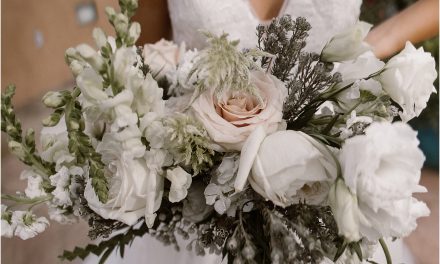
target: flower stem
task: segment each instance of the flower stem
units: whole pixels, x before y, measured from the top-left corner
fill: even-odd
[[[382,248],[384,252],[386,258],[387,264],[392,264],[392,261],[391,256],[389,252],[388,248],[384,240],[383,239],[382,237],[379,241]]]

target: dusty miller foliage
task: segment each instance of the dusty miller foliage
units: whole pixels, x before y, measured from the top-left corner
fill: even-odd
[[[262,51],[275,55],[271,58],[267,57],[261,60],[261,65],[286,84],[288,91],[288,97],[284,103],[283,116],[287,123],[288,129],[300,129],[306,125],[322,102],[320,95],[326,90],[342,80],[339,73],[332,74],[333,64],[321,62],[319,54],[304,51],[309,30],[312,28],[305,18],[300,17],[293,20],[288,14],[278,19],[273,20],[268,26],[261,25],[257,27],[258,46]]]

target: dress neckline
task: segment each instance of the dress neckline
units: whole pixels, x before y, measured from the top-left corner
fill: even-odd
[[[243,0],[246,2],[247,8],[254,20],[255,19],[258,23],[259,24],[269,24],[273,19],[281,17],[284,14],[288,4],[289,0],[283,0],[283,2],[276,16],[271,19],[264,20],[259,17],[256,12],[255,9],[251,3],[250,0]]]

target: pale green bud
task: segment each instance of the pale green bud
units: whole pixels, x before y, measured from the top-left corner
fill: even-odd
[[[98,48],[99,49],[106,45],[107,41],[107,37],[103,30],[100,28],[95,28],[93,31],[93,37]]]
[[[26,152],[24,148],[21,143],[20,143],[16,141],[9,141],[8,146],[11,152],[21,160],[24,160],[26,156]]]
[[[58,108],[64,105],[65,105],[66,102],[64,96],[59,92],[50,91],[43,96],[42,101],[47,107],[52,108]]]
[[[26,145],[30,146],[35,144],[35,131],[32,129],[28,129],[26,132],[25,139]]]
[[[114,23],[115,29],[118,34],[122,36],[125,36],[127,33],[129,25],[129,21],[127,16],[121,13],[120,13],[115,16]]]
[[[70,119],[69,123],[72,130],[79,130],[80,126],[80,125],[77,121],[71,120]]]
[[[47,127],[51,127],[57,125],[59,122],[61,118],[61,114],[56,112],[55,112],[48,117],[42,120],[42,122],[43,126]]]
[[[69,63],[70,70],[71,68],[72,73],[75,77],[79,75],[84,69],[84,65],[80,62],[77,60],[72,60],[70,64]]]
[[[128,32],[127,43],[128,41],[127,45],[134,45],[135,43],[138,39],[140,35],[141,31],[141,27],[139,23],[135,22],[133,22],[130,27]]]
[[[109,19],[110,20],[112,20],[112,17],[116,15],[116,14],[115,10],[111,7],[107,6],[105,9],[105,12]]]

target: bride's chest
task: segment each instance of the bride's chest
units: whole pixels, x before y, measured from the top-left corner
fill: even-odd
[[[249,47],[247,43],[255,43],[255,28],[258,24],[266,22],[259,19],[252,5],[249,0],[168,0],[168,6],[172,22],[174,38],[177,41],[185,41],[191,47],[201,48],[203,46],[201,36],[196,32],[200,29],[208,30],[218,34],[224,32],[229,33],[232,38],[237,38],[241,39],[242,47]],[[326,38],[329,33],[333,34],[337,32],[356,21],[359,14],[361,0],[284,0],[280,10],[278,16],[288,14],[294,17],[304,16],[312,25],[311,40],[319,36],[321,39]]]

